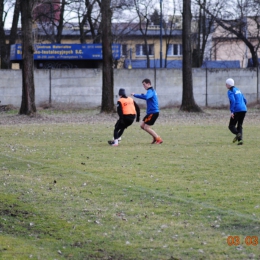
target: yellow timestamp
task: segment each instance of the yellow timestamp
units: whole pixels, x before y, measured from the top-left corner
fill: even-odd
[[[230,246],[236,246],[240,245],[242,240],[241,240],[239,236],[228,236],[227,239],[227,244]],[[245,244],[248,246],[257,246],[258,244],[258,236],[246,236],[244,239]]]

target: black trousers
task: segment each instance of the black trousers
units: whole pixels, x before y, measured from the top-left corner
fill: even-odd
[[[229,125],[229,129],[233,134],[237,135],[239,132],[241,135],[241,141],[242,139],[242,132],[243,126],[242,128],[243,123],[246,113],[247,112],[237,112],[235,113],[234,114],[234,118],[231,117],[230,120]]]
[[[123,133],[125,129],[133,123],[135,119],[135,115],[129,115],[125,116],[122,116],[124,117],[120,119],[116,122],[114,130],[114,139],[117,139],[122,136]]]

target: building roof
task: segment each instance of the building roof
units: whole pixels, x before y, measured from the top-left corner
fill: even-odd
[[[139,24],[137,23],[116,23],[112,24],[112,34],[116,36],[122,35],[123,36],[132,36],[130,37],[137,36],[142,36],[142,34],[139,28]],[[63,36],[78,36],[80,35],[80,31],[78,27],[78,25],[70,24],[64,26],[62,33]],[[180,36],[182,35],[182,31],[183,30],[174,28],[171,31],[169,28],[165,29],[162,28],[162,36]],[[150,25],[147,29],[146,35],[149,36],[154,36],[159,37],[160,35],[160,26],[156,25]],[[45,35],[46,33],[44,30],[39,27],[38,28],[34,30],[40,35]],[[86,35],[87,37],[91,37],[91,34],[90,29],[86,25],[85,29]],[[48,28],[48,31],[51,33],[54,28],[54,34],[56,34],[56,27],[52,28]],[[97,34],[97,29],[96,32]]]

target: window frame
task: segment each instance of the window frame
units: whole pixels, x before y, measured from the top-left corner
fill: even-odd
[[[137,44],[135,45],[136,51],[136,57],[144,57],[148,55],[145,53],[145,49],[146,45],[144,44]],[[154,44],[147,44],[148,49],[149,57],[153,57],[154,55]]]
[[[121,44],[121,56],[123,57],[127,57],[128,55],[127,56],[128,52],[127,54],[128,50],[127,52],[128,45],[126,44]]]
[[[171,57],[178,56],[182,56],[183,54],[182,44],[170,44],[168,45],[167,56]],[[177,48],[177,54],[175,49],[175,48]]]

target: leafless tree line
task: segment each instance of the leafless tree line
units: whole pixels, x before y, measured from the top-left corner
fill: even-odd
[[[229,1],[219,0],[214,1],[210,0],[192,0],[191,4],[192,22],[194,25],[192,29],[193,61],[193,67],[200,67],[205,58],[213,58],[206,54],[206,50],[210,35],[219,27],[225,31],[219,39],[214,41],[215,46],[210,46],[207,51],[212,53],[212,49],[217,48],[217,43],[227,37],[244,42],[251,54],[253,62],[253,66],[258,66],[258,60],[260,17],[259,19],[260,6],[260,2],[256,0],[233,0]],[[32,9],[33,13],[33,20],[37,20],[37,29],[35,35],[37,42],[41,41],[42,34],[37,34],[37,30],[41,30],[44,34],[44,39],[54,43],[61,43],[63,35],[63,31],[67,28],[77,28],[79,31],[79,39],[81,43],[86,43],[86,35],[90,34],[93,43],[101,43],[102,36],[101,11],[101,0],[80,0],[76,1],[68,0],[34,0]],[[138,28],[143,36],[144,45],[147,45],[147,30],[149,25],[156,22],[155,13],[159,14],[159,1],[151,0],[133,0],[129,1],[123,0],[111,0],[112,26],[114,22],[125,22],[125,27],[116,28],[113,35],[111,36],[113,41],[118,40],[123,38],[127,28],[133,23],[138,24]],[[10,51],[9,44],[15,43],[20,33],[18,26],[20,9],[20,0],[0,0],[0,40],[1,68],[10,68]],[[162,0],[163,6],[162,14],[163,20],[164,39],[166,39],[166,53],[172,38],[171,34],[176,25],[174,18],[177,14],[182,15],[182,0]],[[10,32],[8,32],[4,29],[7,16],[12,9],[13,19]],[[150,67],[149,55],[147,53],[147,66]],[[249,26],[255,29],[249,30]],[[164,60],[167,61],[167,54]],[[8,45],[7,38],[9,39]]]

